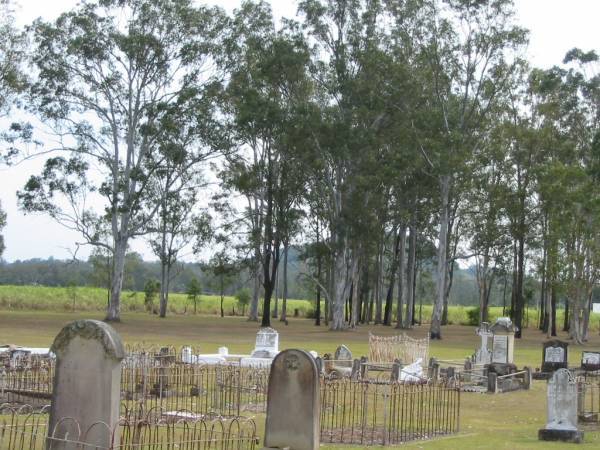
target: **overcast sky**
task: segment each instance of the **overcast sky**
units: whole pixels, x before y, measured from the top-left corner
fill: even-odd
[[[543,68],[547,68],[560,63],[568,50],[576,46],[584,50],[600,49],[600,29],[597,22],[600,17],[600,0],[515,0],[518,18],[521,25],[530,30],[530,44],[527,52],[532,65]],[[25,216],[17,209],[15,192],[22,187],[29,176],[34,173],[38,173],[43,161],[31,161],[15,167],[0,170],[0,201],[8,216],[8,223],[3,232],[7,248],[3,256],[6,261],[13,261],[18,259],[45,258],[52,256],[56,258],[69,258],[74,247],[74,242],[81,239],[78,235],[67,230],[52,221],[46,216]],[[76,4],[77,0],[16,0],[20,4],[16,19],[19,26],[29,23],[40,16],[47,20],[53,19]],[[291,17],[295,15],[296,2],[292,0],[272,0],[274,13],[277,17],[284,16]],[[144,242],[139,240],[131,245],[133,249],[140,252],[147,259],[154,259]],[[206,1],[219,5],[230,11],[240,4],[239,0]],[[78,256],[84,258],[89,254],[89,249],[81,251]]]

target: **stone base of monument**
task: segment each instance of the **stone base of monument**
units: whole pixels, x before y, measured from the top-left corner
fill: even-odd
[[[571,430],[549,429],[540,429],[538,432],[538,439],[545,441],[558,441],[574,443],[582,443],[583,441],[584,432],[579,430]]]
[[[532,373],[532,378],[535,380],[548,380],[552,378],[553,373],[551,372],[541,372],[537,371]]]

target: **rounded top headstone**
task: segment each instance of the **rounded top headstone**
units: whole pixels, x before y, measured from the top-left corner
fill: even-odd
[[[112,327],[105,323],[97,320],[79,320],[72,322],[64,327],[56,337],[50,350],[60,358],[72,340],[78,337],[82,339],[99,341],[105,351],[106,355],[120,362],[125,356],[125,350],[121,339],[118,333]]]

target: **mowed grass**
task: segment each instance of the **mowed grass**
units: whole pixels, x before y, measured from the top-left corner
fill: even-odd
[[[510,449],[551,448],[562,449],[572,446],[562,443],[538,442],[537,430],[544,426],[546,418],[546,382],[535,381],[532,390],[495,395],[463,393],[461,399],[460,432],[455,435],[427,441],[412,442],[394,448],[456,449]],[[163,319],[148,314],[136,313],[124,313],[122,323],[114,325],[126,343],[140,343],[177,346],[191,344],[207,352],[215,352],[219,346],[227,346],[233,352],[249,353],[253,348],[258,325],[239,317],[173,315]],[[357,330],[342,332],[330,332],[324,327],[316,327],[310,319],[290,319],[288,327],[277,320],[272,325],[280,332],[280,348],[298,348],[317,351],[321,354],[334,351],[337,345],[347,344],[356,357],[368,353],[368,331],[381,335],[392,335],[399,332],[393,328],[380,326],[362,326]],[[72,320],[84,318],[103,319],[102,312],[64,313],[36,311],[0,311],[0,342],[31,346],[49,346],[61,328]],[[452,325],[443,329],[443,340],[431,342],[430,355],[443,359],[461,359],[474,352],[480,341],[473,327]],[[541,344],[546,338],[536,330],[526,330],[524,338],[516,341],[515,360],[518,366],[540,367],[541,359]],[[572,366],[578,366],[582,349],[600,350],[600,336],[595,332],[586,346],[570,346],[569,361]],[[597,448],[600,444],[600,432],[586,429],[584,448]],[[412,337],[426,337],[427,327],[422,326],[408,332]],[[262,436],[265,415],[257,415],[256,419]],[[349,447],[323,445],[323,449],[336,449]],[[558,338],[567,339],[562,333]]]
[[[53,312],[96,313],[100,314],[106,310],[107,300],[107,289],[91,287],[64,287],[0,285],[0,310],[44,311]],[[167,313],[174,315],[192,315],[194,311],[194,304],[185,293],[170,293]],[[121,299],[121,308],[123,312],[145,312],[144,292],[123,291]],[[296,311],[299,317],[314,317],[315,301],[306,299],[288,299],[287,304],[288,317],[292,317]],[[450,305],[447,319],[451,325],[467,325],[471,323],[474,307]],[[198,314],[211,315],[220,314],[220,296],[204,294],[199,297],[196,306]],[[248,310],[239,306],[235,297],[225,295],[223,304],[225,316],[241,316]],[[432,305],[417,306],[416,319],[422,318],[423,323],[428,323],[431,316]],[[525,311],[524,327],[533,326],[537,323],[538,313],[536,309],[530,308]],[[502,307],[490,307],[489,312],[489,321],[493,323],[496,318],[503,315]],[[591,314],[590,329],[596,333],[600,328],[600,314]],[[557,323],[563,324],[564,310],[557,310]],[[158,298],[154,299],[154,306],[158,307]],[[324,302],[322,302],[322,315],[324,311]],[[280,298],[279,309],[282,303]],[[394,317],[396,310],[394,304]],[[475,314],[475,320],[479,316]]]

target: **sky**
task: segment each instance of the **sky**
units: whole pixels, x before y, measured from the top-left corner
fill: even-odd
[[[597,25],[600,14],[600,0],[515,0],[518,23],[530,30],[530,41],[527,51],[528,59],[534,67],[547,68],[560,63],[568,50],[576,46],[586,51],[593,49],[600,50],[600,30]],[[66,229],[52,221],[47,215],[25,215],[18,210],[15,192],[22,188],[30,175],[39,173],[43,160],[39,159],[26,162],[10,168],[0,168],[0,202],[7,215],[7,225],[3,232],[7,247],[2,258],[8,261],[53,257],[59,259],[71,258],[75,247],[74,243],[82,240],[79,235]],[[16,14],[16,25],[21,26],[30,23],[39,16],[48,21],[54,19],[61,13],[68,10],[77,4],[77,0],[17,0],[19,7]],[[293,0],[270,0],[276,17],[293,17],[296,11],[297,3]],[[155,259],[143,239],[132,242],[132,249],[141,253],[145,259]],[[230,12],[240,4],[240,0],[205,1],[205,3],[217,4]],[[86,258],[91,249],[87,247],[80,250],[76,255],[80,258]]]

